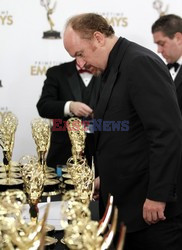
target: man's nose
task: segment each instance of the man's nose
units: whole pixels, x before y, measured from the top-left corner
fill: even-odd
[[[76,58],[76,61],[80,68],[83,68],[86,63],[82,58]]]
[[[162,46],[158,46],[157,48],[157,52],[160,53],[162,53],[163,49]]]

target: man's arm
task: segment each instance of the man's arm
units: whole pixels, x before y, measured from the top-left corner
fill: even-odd
[[[37,108],[40,116],[45,118],[54,119],[58,118],[62,119],[67,116],[71,116],[74,115],[80,117],[84,116],[86,117],[91,115],[93,111],[89,106],[81,102],[77,102],[72,100],[66,100],[68,97],[66,94],[62,93],[62,99],[59,95],[59,88],[60,88],[59,84],[59,80],[57,77],[58,73],[56,67],[54,67],[47,70],[46,79],[44,82],[44,87],[43,85],[41,96],[37,104]],[[61,80],[64,81],[64,79]],[[71,97],[71,93],[70,96],[68,96]]]
[[[42,91],[40,98],[37,103],[37,109],[39,113],[40,116],[44,118],[54,119],[59,118],[64,118],[64,107],[66,103],[62,97],[62,101],[61,98],[59,95],[59,80],[57,74],[58,76],[58,69],[55,67],[48,69],[46,75],[46,79],[43,86]]]
[[[181,116],[176,96],[174,85],[165,66],[156,58],[142,57],[144,58],[138,58],[137,62],[132,62],[134,63],[130,73],[130,89],[131,99],[138,115],[140,118],[146,133],[150,145],[149,152],[149,178],[148,193],[143,208],[143,216],[146,222],[150,224],[165,219],[164,213],[166,202],[174,202],[176,199],[175,187],[176,189],[176,181],[180,165],[182,146],[181,136],[182,134],[182,123]],[[135,79],[139,79],[137,83]]]

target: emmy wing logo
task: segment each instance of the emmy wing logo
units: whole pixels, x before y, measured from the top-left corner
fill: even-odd
[[[166,14],[168,10],[168,4],[165,8],[163,5],[163,2],[160,0],[155,0],[153,3],[153,8],[156,9],[160,17],[161,16],[162,16]]]
[[[59,39],[61,38],[60,33],[61,32],[56,31],[53,29],[54,25],[54,23],[51,17],[51,16],[54,12],[56,7],[56,3],[55,1],[51,8],[50,4],[51,6],[51,0],[40,0],[40,4],[46,9],[47,15],[47,19],[50,26],[50,30],[43,32],[43,38],[46,39]]]

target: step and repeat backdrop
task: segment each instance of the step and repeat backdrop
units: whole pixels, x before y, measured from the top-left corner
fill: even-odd
[[[13,153],[13,160],[18,161],[20,157],[26,154],[36,155],[36,150],[31,131],[31,121],[39,116],[36,108],[36,104],[39,98],[45,77],[46,70],[52,66],[72,60],[63,47],[62,35],[65,23],[68,18],[73,15],[85,12],[94,12],[103,15],[113,27],[117,35],[125,37],[146,47],[157,53],[156,46],[153,42],[151,31],[151,26],[158,17],[163,14],[172,14],[182,15],[182,0],[82,0],[0,0],[0,112],[11,111],[18,117],[18,125],[15,137],[15,143]],[[2,161],[2,150],[0,150],[0,161]]]

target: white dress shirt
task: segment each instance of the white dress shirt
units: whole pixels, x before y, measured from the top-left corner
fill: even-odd
[[[182,55],[176,62],[180,64],[180,65],[177,70],[176,72],[173,66],[170,70],[169,70],[171,75],[174,81],[179,71],[182,64]]]
[[[85,72],[84,73],[80,73],[80,77],[82,78],[83,82],[87,88],[87,86],[88,86],[91,80],[93,75],[91,73]],[[70,112],[70,105],[71,101],[67,101],[64,107],[64,115],[67,116],[73,116],[73,114],[74,113]]]

